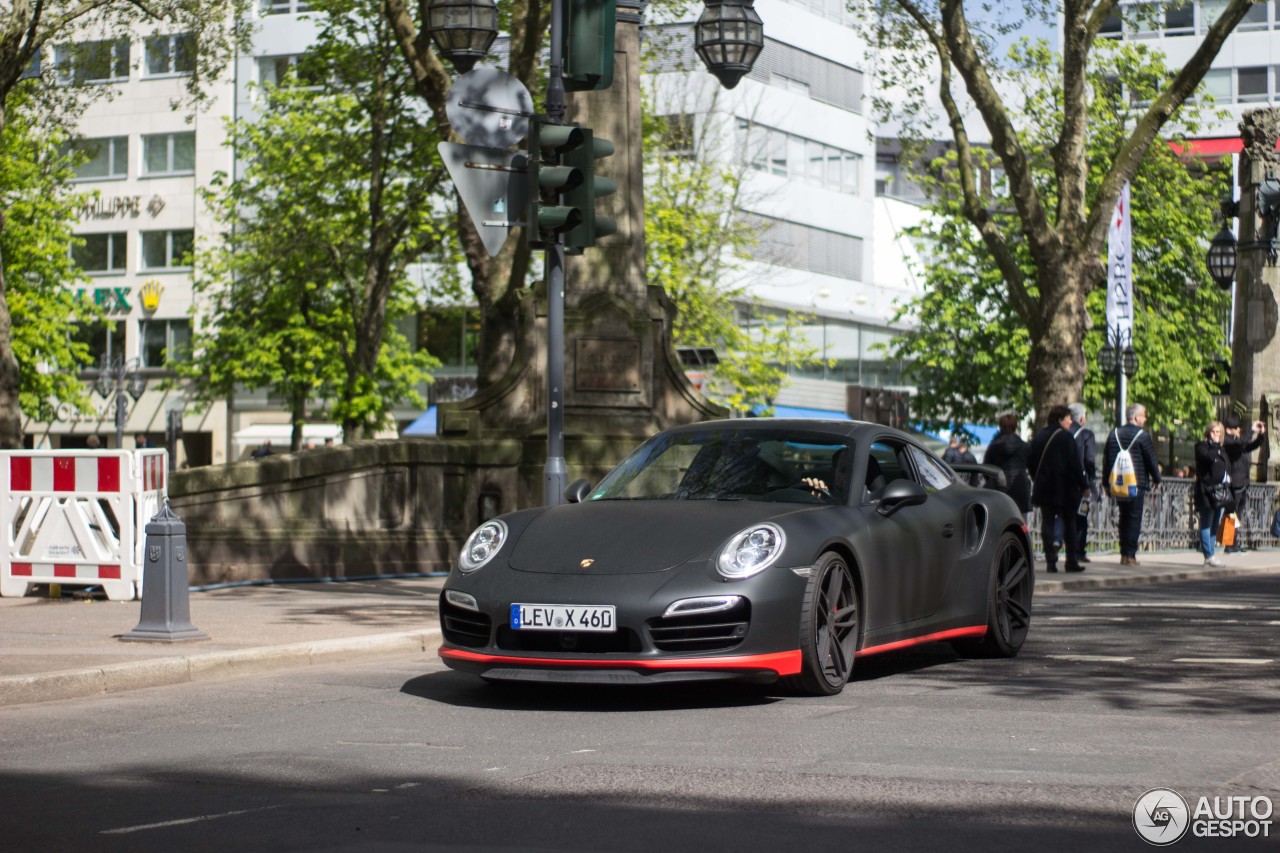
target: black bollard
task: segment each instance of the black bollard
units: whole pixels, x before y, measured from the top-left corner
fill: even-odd
[[[190,621],[189,602],[189,584],[185,524],[171,511],[166,497],[160,512],[147,523],[140,623],[135,628],[118,638],[125,641],[168,642],[209,639],[207,635],[194,627]]]

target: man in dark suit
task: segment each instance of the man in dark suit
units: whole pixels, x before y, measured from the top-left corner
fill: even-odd
[[[1105,451],[1104,482],[1110,484],[1113,467],[1121,445],[1129,449],[1136,475],[1137,494],[1131,498],[1119,500],[1119,516],[1118,527],[1122,565],[1139,565],[1136,555],[1140,539],[1145,493],[1159,489],[1161,477],[1152,440],[1144,428],[1147,419],[1145,407],[1141,404],[1130,404],[1126,409],[1127,423],[1112,431],[1106,442]]]
[[[1091,502],[1096,496],[1096,481],[1097,475],[1096,454],[1096,437],[1093,431],[1086,426],[1087,412],[1082,403],[1073,403],[1067,407],[1072,415],[1073,422],[1070,428],[1080,454],[1082,465],[1089,483],[1089,496]],[[1073,545],[1079,563],[1091,562],[1087,555],[1088,517],[1087,513],[1077,513],[1077,540]]]
[[[1081,498],[1088,493],[1088,483],[1076,444],[1070,430],[1072,418],[1066,405],[1055,405],[1049,410],[1047,425],[1036,434],[1032,441],[1027,457],[1033,481],[1032,502],[1039,507],[1041,515],[1041,532],[1047,571],[1056,572],[1057,547],[1054,541],[1055,522],[1060,520],[1066,545],[1066,572],[1083,572],[1073,545],[1077,542],[1076,515]]]

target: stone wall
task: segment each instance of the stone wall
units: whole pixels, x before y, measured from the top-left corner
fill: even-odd
[[[193,585],[251,580],[330,577],[343,578],[447,571],[468,534],[484,519],[541,502],[540,484],[546,459],[545,436],[524,439],[431,438],[371,441],[173,473],[169,489],[170,505],[186,525]],[[584,477],[595,483],[640,441],[633,436],[568,436],[565,447],[570,480]]]

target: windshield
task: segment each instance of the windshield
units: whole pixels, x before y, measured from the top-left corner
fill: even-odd
[[[756,500],[801,503],[847,503],[852,455],[849,445],[828,436],[802,436],[765,429],[735,430],[718,429],[661,434],[634,451],[600,483],[590,500]]]

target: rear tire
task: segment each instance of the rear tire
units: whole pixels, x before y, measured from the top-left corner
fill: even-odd
[[[856,650],[860,639],[861,619],[861,602],[851,571],[839,555],[828,552],[821,557],[808,581],[800,615],[800,647],[802,655],[801,672],[783,679],[784,686],[808,695],[835,695],[842,691],[852,672]]]
[[[981,639],[956,640],[951,643],[958,653],[973,657],[1012,657],[1017,655],[1029,632],[1034,584],[1034,566],[1022,539],[1012,532],[1005,532],[998,541],[989,577],[987,601],[987,632]]]

